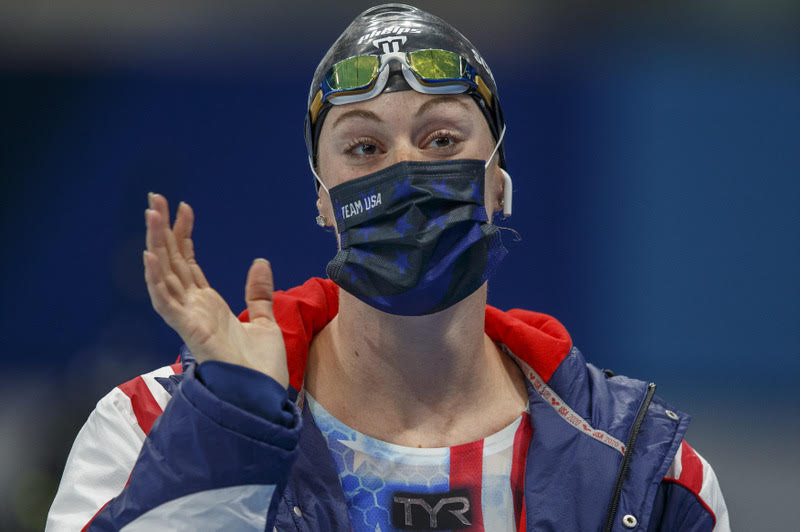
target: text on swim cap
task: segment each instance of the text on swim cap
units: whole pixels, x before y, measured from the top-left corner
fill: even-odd
[[[356,44],[361,44],[377,37],[385,35],[392,35],[390,34],[400,35],[405,33],[414,34],[420,34],[422,29],[405,26],[393,25],[382,29],[375,30],[360,37]]]

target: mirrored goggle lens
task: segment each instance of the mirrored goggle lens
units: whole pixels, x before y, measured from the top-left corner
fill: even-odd
[[[379,56],[356,56],[340,61],[333,66],[326,77],[326,81],[331,91],[352,90],[362,88],[370,84],[376,77],[379,65]]]
[[[439,49],[429,49],[410,52],[407,55],[408,64],[412,71],[420,77],[429,82],[456,80],[464,78],[464,62],[460,56],[452,52]]]

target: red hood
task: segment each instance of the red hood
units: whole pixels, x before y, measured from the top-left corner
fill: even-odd
[[[338,313],[338,287],[330,280],[312,277],[302,285],[287,291],[275,291],[273,309],[276,320],[282,330],[286,346],[290,380],[290,385],[299,390],[302,384],[307,361],[308,349],[312,339]],[[533,368],[545,381],[549,380],[553,373],[572,347],[571,337],[561,323],[551,316],[515,308],[506,312],[487,305],[486,310],[485,330],[493,341],[506,345],[510,350]],[[249,321],[248,313],[246,309],[238,318],[242,321]]]

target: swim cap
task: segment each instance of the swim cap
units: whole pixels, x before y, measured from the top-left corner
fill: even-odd
[[[407,52],[430,49],[439,49],[453,52],[465,59],[475,70],[478,87],[465,92],[473,97],[486,118],[493,136],[497,140],[505,124],[499,102],[496,83],[489,67],[472,43],[455,28],[440,18],[418,8],[406,4],[392,3],[373,7],[360,14],[345,30],[329,49],[315,71],[308,97],[308,110],[305,121],[305,135],[308,152],[312,164],[316,167],[316,153],[319,135],[326,115],[332,104],[328,102],[321,102],[323,80],[334,64],[348,58],[365,55],[378,55],[392,51]],[[393,73],[382,92],[410,89],[403,77]],[[504,148],[501,144],[498,155],[501,168],[506,168]]]

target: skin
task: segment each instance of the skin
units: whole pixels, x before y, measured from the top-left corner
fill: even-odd
[[[394,316],[370,307],[345,291],[340,289],[339,314],[312,340],[304,388],[339,420],[367,435],[401,445],[420,447],[442,447],[470,442],[484,437],[512,423],[526,407],[527,395],[521,372],[484,333],[486,286],[444,311],[422,317]],[[241,324],[218,293],[209,286],[194,258],[191,236],[193,211],[185,202],[179,206],[174,225],[170,227],[166,197],[152,193],[147,211],[147,249],[144,254],[146,281],[154,308],[178,333],[199,361],[218,360],[242,365],[261,371],[288,387],[286,355],[281,333],[272,314],[273,276],[268,260],[255,259],[246,278],[245,297],[251,321]],[[408,91],[383,94],[371,100],[333,107],[328,114],[318,141],[319,175],[329,188],[405,160],[486,159],[496,145],[483,116],[470,96],[434,96]],[[486,194],[487,213],[499,209],[503,181],[495,159],[487,170]],[[321,187],[316,207],[327,220],[334,220],[328,195]]]

